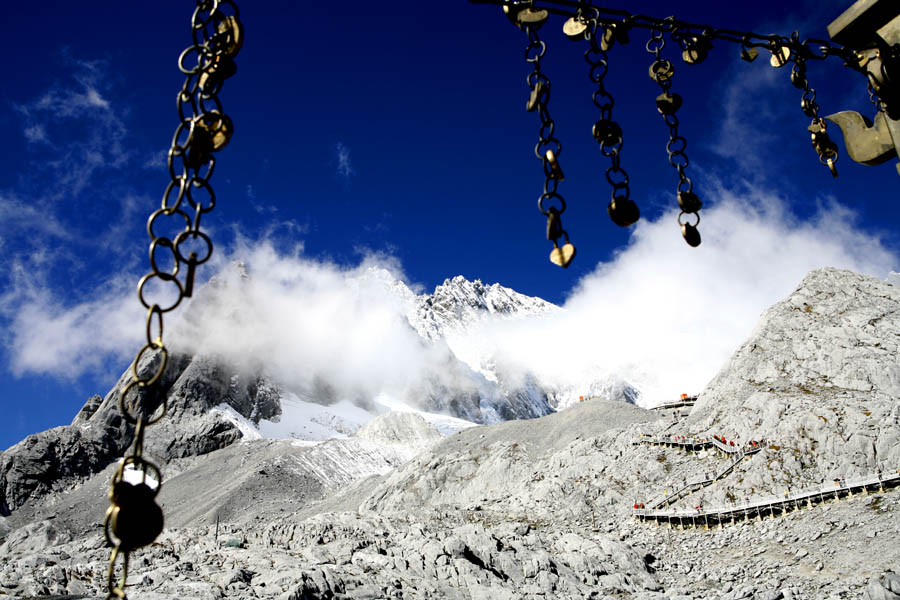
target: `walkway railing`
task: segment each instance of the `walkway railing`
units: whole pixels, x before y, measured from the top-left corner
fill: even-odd
[[[839,479],[834,481],[833,485],[822,485],[804,489],[794,493],[787,493],[783,496],[769,496],[754,501],[706,509],[701,506],[696,509],[658,510],[660,503],[652,504],[650,509],[637,508],[633,510],[635,518],[645,521],[665,522],[683,527],[688,526],[698,526],[723,525],[725,521],[733,522],[738,519],[758,518],[762,519],[766,514],[773,516],[827,501],[855,495],[857,493],[869,493],[874,490],[881,492],[888,488],[900,485],[900,469],[887,473],[878,472],[874,474],[851,479]]]
[[[692,407],[696,402],[699,396],[695,395],[696,396],[690,396],[674,401],[666,402],[662,404],[652,407],[651,410],[658,410],[675,409],[683,407]]]
[[[717,481],[723,479],[732,473],[736,466],[747,457],[760,451],[761,446],[748,449],[740,449],[732,453],[733,457],[732,461],[726,466],[717,472],[704,474],[701,478],[684,483],[681,488],[674,489],[672,494],[666,494],[653,500],[649,504],[651,510],[658,509],[662,506],[667,507],[684,496],[692,493],[712,484]]]

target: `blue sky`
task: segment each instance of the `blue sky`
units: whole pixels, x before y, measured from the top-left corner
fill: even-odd
[[[677,178],[665,159],[666,130],[652,103],[659,91],[648,77],[644,30],[634,31],[631,44],[611,51],[607,87],[616,99],[615,116],[626,132],[622,160],[646,223],[643,234],[617,228],[607,218],[606,161],[589,133],[596,116],[582,47],[561,36],[562,19],[554,19],[541,31],[549,50],[543,67],[553,82],[551,108],[564,149],[561,158],[567,179],[559,187],[569,204],[564,223],[579,253],[568,271],[549,264],[544,220],[535,207],[542,183],[542,169],[533,154],[538,117],[525,112],[525,37],[492,6],[404,1],[378,4],[351,2],[242,2],[246,42],[220,98],[235,124],[235,138],[220,156],[212,182],[219,202],[206,221],[221,257],[240,258],[239,249],[264,242],[289,255],[300,246],[303,259],[350,269],[372,255],[397,267],[409,282],[427,291],[454,274],[494,282],[562,304],[611,271],[628,267],[635,279],[656,277],[648,239],[659,230],[680,241],[668,259],[684,256],[683,264],[721,264],[708,278],[725,277],[751,286],[782,271],[779,237],[746,238],[744,245],[773,244],[763,269],[752,251],[729,263],[712,243],[693,251],[682,244],[672,211]],[[0,334],[5,342],[0,365],[0,449],[33,432],[69,422],[89,394],[106,392],[137,349],[123,350],[143,326],[133,286],[147,267],[144,225],[166,185],[164,158],[176,124],[175,95],[183,80],[174,61],[189,42],[190,2],[86,4],[51,2],[9,6],[0,29],[0,50],[7,59],[0,95],[0,257]],[[689,67],[677,60],[673,89],[686,99],[680,115],[696,190],[709,208],[727,202],[747,208],[772,232],[808,231],[842,249],[838,259],[873,270],[897,269],[897,173],[891,163],[872,168],[852,163],[842,150],[837,181],[817,161],[788,69],[771,69],[765,57],[749,65],[738,60],[738,48],[720,41],[705,64]],[[825,37],[824,28],[849,2],[722,2],[678,2],[678,18],[759,32]],[[835,61],[810,64],[809,76],[824,114],[850,109],[872,112],[862,79]],[[666,16],[673,10],[671,1],[607,2],[607,6]],[[800,279],[790,270],[772,294],[786,294]],[[713,210],[705,213],[700,232],[715,231]],[[102,336],[83,325],[106,318]],[[637,290],[634,279],[606,279]],[[815,243],[797,251],[815,258]],[[870,247],[878,257],[856,256]]]

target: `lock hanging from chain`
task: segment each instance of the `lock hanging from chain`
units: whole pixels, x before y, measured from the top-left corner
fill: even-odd
[[[538,30],[546,21],[549,15],[548,11],[526,7],[512,7],[504,5],[503,10],[512,23],[525,32],[528,38],[528,44],[525,50],[525,60],[533,67],[526,80],[530,90],[526,106],[526,112],[536,112],[540,119],[539,139],[534,150],[536,156],[542,163],[545,179],[543,190],[538,202],[538,208],[547,218],[547,239],[553,243],[553,249],[550,254],[550,262],[567,269],[575,255],[575,248],[570,242],[568,234],[562,227],[561,216],[566,207],[565,201],[558,191],[559,183],[565,179],[559,158],[562,148],[560,141],[555,136],[555,123],[550,115],[549,106],[551,85],[549,79],[541,70],[541,61],[546,51],[546,45],[538,35]],[[561,237],[565,237],[565,242],[560,248],[559,241]],[[545,203],[556,204],[545,207]]]
[[[669,139],[666,145],[669,163],[676,170],[679,180],[676,191],[676,195],[681,212],[677,218],[684,239],[689,246],[696,247],[700,245],[701,239],[697,226],[700,220],[699,213],[702,203],[698,195],[694,193],[692,180],[686,175],[686,170],[690,163],[686,152],[687,140],[678,133],[679,120],[676,114],[683,104],[681,96],[671,91],[672,80],[676,69],[671,61],[660,56],[666,44],[664,33],[661,29],[653,29],[649,40],[646,45],[646,50],[655,57],[649,69],[649,77],[659,85],[661,92],[655,100],[657,111],[662,117],[669,130]],[[690,64],[695,64],[705,58],[704,52],[708,52],[710,46],[704,36],[683,39],[676,30],[672,30],[673,39],[682,40],[683,59]],[[694,214],[698,219],[692,224],[683,220],[685,214]]]

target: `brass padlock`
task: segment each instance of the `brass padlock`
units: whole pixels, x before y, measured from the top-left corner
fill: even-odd
[[[752,47],[748,47],[744,46],[741,51],[741,59],[747,62],[753,62],[757,59],[759,54],[757,49]]]
[[[217,111],[212,111],[202,116],[197,123],[197,128],[204,131],[209,136],[211,152],[217,152],[223,149],[229,142],[233,133],[233,124],[231,120],[228,116]]]
[[[770,65],[776,68],[780,68],[784,66],[788,63],[791,53],[790,47],[782,46],[772,50],[772,55],[770,58]]]
[[[691,191],[678,191],[677,197],[679,206],[683,212],[691,214],[696,213],[702,209],[702,202],[698,195]]]
[[[547,162],[553,178],[559,181],[563,181],[565,178],[557,157],[553,150],[549,149],[545,153],[545,159]]]
[[[581,41],[585,39],[585,35],[588,29],[587,24],[583,21],[574,17],[571,17],[563,24],[563,32],[570,40],[577,41]]]
[[[640,219],[640,211],[637,205],[629,199],[619,197],[614,199],[608,204],[608,213],[612,221],[617,225],[621,227],[627,227],[632,225]]]
[[[156,491],[144,483],[135,485],[124,481],[119,481],[115,485],[111,494],[113,506],[111,510],[111,522],[112,532],[118,540],[122,549],[129,551],[149,545],[160,535],[164,526],[164,518],[162,510],[155,502]]]
[[[699,232],[695,226],[688,223],[683,223],[681,226],[682,234],[687,244],[692,247],[698,247],[701,243],[701,237]]]
[[[656,97],[656,105],[659,113],[663,115],[674,115],[681,107],[683,103],[683,98],[678,94],[665,92]]]
[[[537,9],[529,7],[523,8],[510,7],[508,4],[502,7],[504,13],[511,22],[518,27],[524,29],[530,29],[534,31],[538,29],[546,22],[549,17],[549,12],[544,9]]]
[[[533,112],[542,104],[546,103],[546,94],[549,93],[549,85],[540,79],[532,90],[526,105],[526,112]]]
[[[669,60],[661,59],[653,62],[649,69],[649,77],[658,83],[664,83],[670,80],[674,74],[675,71],[674,66]]]
[[[224,16],[219,13],[217,15],[217,33],[212,39],[212,49],[217,54],[223,54],[228,57],[233,58],[237,55],[242,47],[243,41],[243,29],[239,20],[233,16]]]

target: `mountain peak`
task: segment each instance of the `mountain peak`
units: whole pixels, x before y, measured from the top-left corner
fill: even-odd
[[[527,296],[497,283],[486,285],[479,279],[470,281],[460,274],[452,278],[445,279],[443,283],[437,286],[432,294],[423,294],[416,297],[414,307],[408,315],[411,325],[424,337],[434,340],[445,337],[448,332],[466,330],[490,317],[513,318],[537,315],[557,310],[560,308],[540,298]]]

